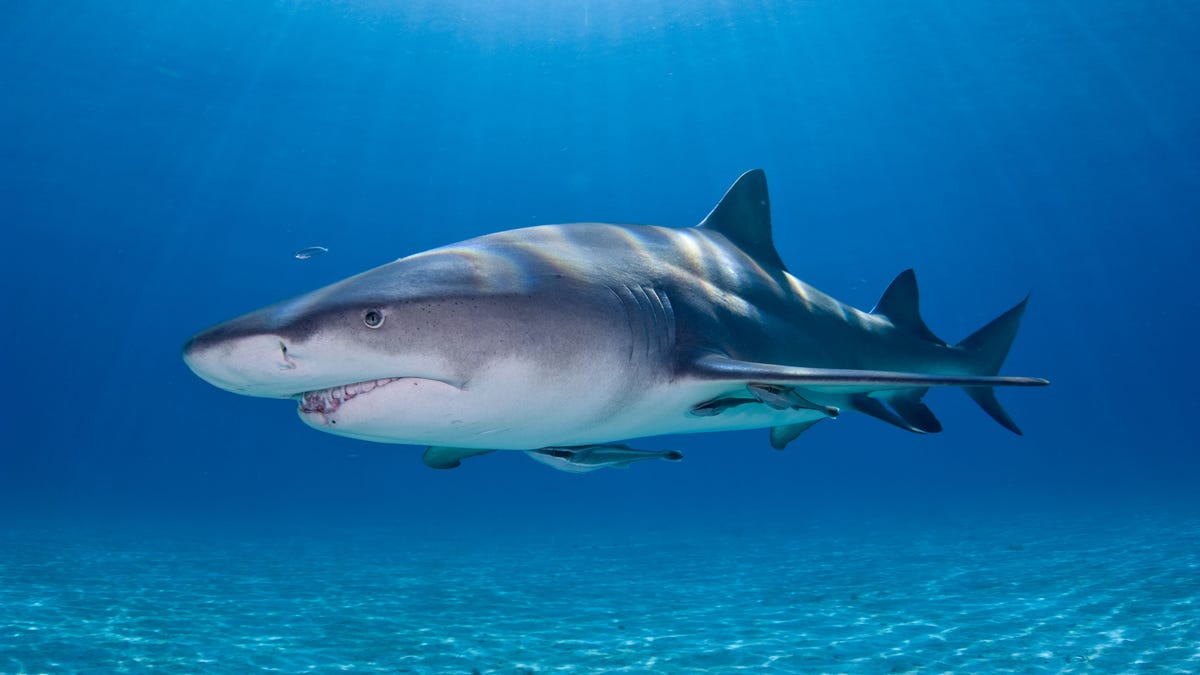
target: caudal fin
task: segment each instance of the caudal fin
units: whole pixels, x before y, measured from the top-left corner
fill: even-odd
[[[977,374],[982,375],[993,376],[997,374],[1009,352],[1017,331],[1028,300],[1028,296],[1018,304],[956,345],[957,347],[973,354]],[[989,415],[1002,426],[1019,435],[1023,433],[997,400],[992,387],[964,387],[964,391]]]

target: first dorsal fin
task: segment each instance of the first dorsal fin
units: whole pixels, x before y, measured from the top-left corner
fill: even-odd
[[[947,344],[934,334],[925,323],[919,313],[919,294],[915,274],[912,269],[907,269],[899,274],[888,287],[871,313],[885,317],[898,328],[927,341],[943,346]]]
[[[713,230],[723,235],[750,256],[764,264],[781,269],[785,267],[773,243],[768,192],[764,170],[755,169],[745,173],[737,179],[724,196],[698,227]]]

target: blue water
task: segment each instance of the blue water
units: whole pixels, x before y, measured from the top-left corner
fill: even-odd
[[[778,672],[1200,671],[1196,537],[1200,515],[1195,342],[1200,306],[1194,274],[1200,227],[1200,6],[1176,1],[848,2],[270,2],[40,3],[17,0],[0,8],[0,208],[6,254],[0,269],[0,366],[5,377],[0,458],[0,672],[328,670],[436,672],[774,670]],[[868,309],[899,270],[916,268],[929,327],[954,343],[1030,293],[1029,309],[1003,372],[1050,378],[1051,388],[999,394],[1025,436],[1002,430],[957,391],[927,396],[946,431],[919,437],[855,414],[819,425],[782,453],[771,449],[763,430],[642,441],[683,451],[685,460],[573,477],[501,452],[441,473],[421,466],[419,448],[368,444],[318,433],[298,422],[291,402],[239,398],[200,382],[179,360],[181,342],[208,325],[423,249],[505,228],[582,220],[690,226],[702,218],[738,174],[760,166],[769,176],[777,248],[793,274],[844,301]],[[301,262],[291,252],[317,244],[330,252]]]

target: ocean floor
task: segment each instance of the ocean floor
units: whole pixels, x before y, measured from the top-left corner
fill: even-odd
[[[467,673],[624,672],[1098,672],[1195,672],[1200,670],[1200,521],[1162,517],[1122,522],[1084,521],[865,528],[852,533],[829,528],[627,533],[622,531],[478,537],[447,533],[425,538],[388,530],[250,533],[193,532],[7,527],[0,530],[0,672],[367,672]]]

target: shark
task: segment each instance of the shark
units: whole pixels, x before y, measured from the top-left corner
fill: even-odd
[[[405,257],[303,295],[253,311],[197,333],[183,345],[183,360],[196,375],[219,388],[247,396],[293,399],[302,422],[324,432],[367,441],[426,446],[423,463],[434,468],[454,468],[467,458],[499,450],[523,451],[543,463],[574,474],[649,459],[679,460],[680,452],[635,449],[618,441],[663,435],[765,428],[773,448],[782,449],[816,424],[851,410],[913,433],[937,433],[943,426],[922,399],[931,388],[960,388],[1003,428],[1023,433],[995,396],[996,388],[1046,386],[1045,378],[1000,375],[1029,297],[954,345],[939,338],[920,317],[917,281],[912,269],[899,273],[870,312],[857,309],[815,289],[789,272],[774,245],[766,173],[757,168],[740,176],[706,217],[694,227],[577,223],[504,230]]]

